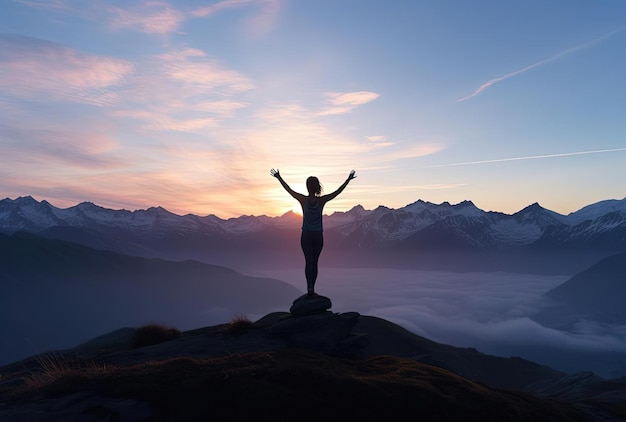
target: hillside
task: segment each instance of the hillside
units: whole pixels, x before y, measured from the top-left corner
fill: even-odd
[[[23,420],[43,413],[48,417],[80,418],[88,416],[126,420],[244,420],[257,419],[288,420],[399,420],[410,414],[425,420],[542,420],[567,421],[588,420],[589,414],[577,406],[519,391],[500,389],[487,382],[473,382],[471,376],[498,372],[501,380],[508,378],[508,383],[525,384],[529,379],[556,382],[563,374],[521,359],[493,358],[470,349],[460,349],[435,343],[411,334],[386,321],[353,313],[337,314],[326,312],[297,316],[285,312],[270,314],[254,323],[243,321],[184,332],[178,339],[130,350],[128,341],[137,330],[119,330],[74,348],[37,360],[33,359],[0,368],[0,396],[5,403],[0,409],[2,420]],[[468,377],[443,368],[448,364],[459,367],[462,362]],[[410,358],[384,352],[415,356]],[[419,362],[425,358],[432,363]]]
[[[0,235],[0,364],[51,348],[64,348],[120,326],[157,322],[190,329],[198,320],[210,325],[228,319],[240,311],[260,315],[276,309],[301,293],[295,287],[278,280],[246,276],[228,268],[191,261],[170,261],[129,256],[113,252],[97,250],[76,244],[17,232],[12,236]]]

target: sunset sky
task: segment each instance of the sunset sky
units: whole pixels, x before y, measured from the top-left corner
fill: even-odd
[[[31,195],[63,209],[87,200],[108,208],[141,209],[159,205],[178,214],[216,215],[225,218],[246,214],[278,216],[298,205],[268,172],[276,167],[295,190],[305,192],[304,179],[315,174],[330,193],[355,169],[358,177],[325,211],[346,211],[359,203],[369,210],[381,204],[396,209],[420,199],[436,203],[471,200],[481,209],[513,213],[534,202],[565,215],[593,202],[626,197],[626,0],[489,1],[253,0],[192,1],[2,0],[0,12],[0,198]]]

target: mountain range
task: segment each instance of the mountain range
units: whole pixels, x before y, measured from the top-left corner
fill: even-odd
[[[473,255],[466,265],[524,265],[548,272],[551,265],[558,272],[575,273],[584,269],[601,258],[626,250],[626,199],[608,200],[589,205],[566,216],[546,209],[535,203],[513,214],[481,210],[471,202],[433,204],[419,200],[402,208],[393,209],[382,206],[369,211],[359,205],[346,212],[338,212],[325,216],[325,249],[341,257],[327,256],[329,265],[338,265],[342,262],[370,262],[373,258],[377,264],[410,265],[437,265],[438,260],[420,257],[444,254],[465,257]],[[192,258],[211,263],[232,264],[228,261],[230,253],[246,254],[251,261],[267,262],[286,257],[292,262],[300,253],[297,248],[301,217],[292,212],[276,217],[244,215],[236,218],[222,219],[216,216],[176,215],[159,206],[135,211],[109,209],[87,202],[63,209],[27,196],[0,201],[0,233],[10,234],[19,231],[35,233],[45,237],[67,240],[95,248],[142,256],[176,259]],[[445,259],[443,265],[452,266],[451,260]],[[494,259],[494,254],[504,258]]]

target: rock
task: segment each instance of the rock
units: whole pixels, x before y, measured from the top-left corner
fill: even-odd
[[[334,352],[335,354],[343,356],[353,356],[357,355],[359,350],[365,349],[370,343],[369,335],[366,333],[350,333],[347,337],[341,340],[336,346]]]
[[[296,299],[293,303],[290,309],[290,312],[295,315],[305,315],[322,312],[326,311],[332,307],[332,304],[330,299],[324,296],[318,295],[314,295],[310,296],[307,294],[305,294]]]
[[[357,323],[360,316],[357,312],[351,312],[340,314],[336,314],[329,311],[325,311],[304,315],[296,315],[276,321],[273,325],[267,328],[266,338],[281,339],[288,341],[290,347],[305,348],[331,354],[352,355],[355,351],[365,347],[370,343],[366,335],[356,335],[351,333],[351,329]]]

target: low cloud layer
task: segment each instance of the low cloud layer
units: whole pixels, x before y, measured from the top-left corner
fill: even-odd
[[[540,295],[567,280],[567,276],[549,276],[501,273],[455,273],[403,270],[373,269],[321,269],[317,287],[318,293],[331,297],[334,312],[357,311],[364,315],[372,315],[392,321],[417,334],[435,341],[461,347],[473,347],[485,353],[506,356],[521,356],[565,371],[590,370],[609,376],[620,370],[611,364],[601,368],[590,359],[587,366],[579,361],[561,363],[559,357],[565,354],[580,356],[583,361],[586,356],[626,353],[625,327],[602,324],[591,321],[582,321],[567,332],[543,326],[531,318],[544,304]],[[303,289],[303,275],[301,270],[278,270],[266,273]]]

